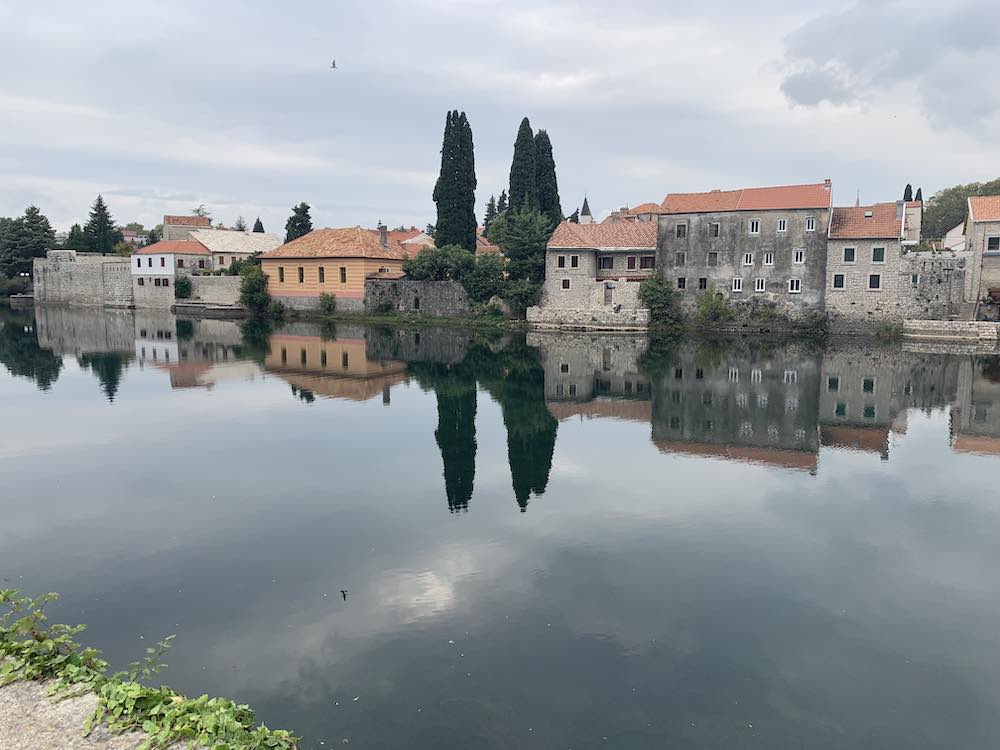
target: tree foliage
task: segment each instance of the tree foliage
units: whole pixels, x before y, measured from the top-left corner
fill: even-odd
[[[503,214],[507,210],[509,206],[507,191],[506,190],[502,190],[499,197],[497,201],[497,215]]]
[[[903,200],[909,202],[913,200],[913,189],[911,184],[907,183],[904,189],[903,196]]]
[[[425,249],[412,258],[407,258],[403,263],[403,271],[411,278],[415,280],[442,281],[450,280],[461,281],[464,277],[473,267],[475,263],[475,257],[464,248],[456,245],[448,245],[442,247]]]
[[[247,226],[243,216],[239,215],[237,218],[233,226],[233,229],[238,231],[245,232],[247,231]]]
[[[85,249],[86,241],[81,224],[75,223],[71,227],[64,245],[66,249],[81,250]]]
[[[33,258],[44,256],[47,250],[55,245],[54,232],[48,220],[36,206],[28,206],[22,216],[12,219],[0,219],[0,276],[12,277],[31,272]]]
[[[964,221],[967,209],[967,203],[970,196],[1000,194],[1000,177],[989,182],[958,185],[940,190],[928,199],[925,208],[922,225],[922,235],[927,238],[940,239],[951,229]]]
[[[642,305],[650,310],[650,322],[652,326],[667,328],[682,328],[684,324],[684,317],[680,307],[679,296],[672,283],[661,274],[657,273],[641,282],[639,290],[639,298]]]
[[[312,231],[312,225],[310,213],[310,207],[306,202],[302,202],[292,208],[292,213],[286,223],[286,243],[305,235]]]
[[[438,248],[453,245],[462,247],[473,253],[476,246],[477,224],[475,216],[475,189],[477,185],[475,171],[473,138],[471,128],[465,113],[456,110],[448,112],[442,143],[440,173],[433,192],[433,199],[437,207],[437,216],[434,239]]]
[[[271,299],[267,289],[267,278],[258,264],[243,267],[240,289],[240,304],[255,317],[265,316],[269,310]]]
[[[122,232],[117,228],[103,197],[99,194],[92,205],[88,221],[83,230],[86,250],[93,252],[106,253],[112,252],[115,245],[123,240]]]
[[[537,176],[535,146],[535,140],[529,120],[526,116],[521,122],[514,145],[514,152],[510,171],[509,186],[509,198],[510,206],[516,210],[524,208],[538,208],[538,193],[536,180]]]
[[[484,234],[488,233],[490,224],[493,222],[497,215],[497,204],[495,196],[491,195],[488,201],[485,209],[483,225],[483,230]]]
[[[264,227],[258,215],[254,224],[252,232],[256,233],[264,233]]]
[[[509,263],[508,270],[511,277],[515,279],[527,279],[540,284],[544,277],[544,261],[547,241],[550,234],[547,217],[535,208],[523,208],[509,210],[495,220],[491,229],[490,239],[501,248]]]
[[[548,218],[550,233],[563,220],[563,216],[558,189],[558,185],[554,160],[550,138],[545,130],[539,130],[535,137],[534,150],[535,154],[537,202],[540,211]]]

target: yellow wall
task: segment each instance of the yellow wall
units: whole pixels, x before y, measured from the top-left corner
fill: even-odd
[[[317,297],[323,293],[331,293],[339,297],[363,299],[365,278],[370,274],[378,272],[380,267],[399,272],[402,268],[402,261],[392,260],[348,258],[324,258],[320,259],[262,259],[262,269],[268,279],[268,292],[275,297],[290,296]],[[325,283],[319,283],[319,270],[322,266],[325,270]],[[341,283],[340,268],[346,269],[346,283]],[[279,268],[284,268],[284,282],[279,282]],[[298,275],[299,268],[303,269],[304,280],[300,284]]]

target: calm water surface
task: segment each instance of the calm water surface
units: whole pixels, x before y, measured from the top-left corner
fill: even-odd
[[[40,309],[33,314],[0,309],[0,585],[64,594],[52,617],[90,625],[86,638],[120,666],[169,633],[178,635],[163,679],[183,692],[223,694],[256,706],[262,721],[301,733],[304,747],[417,748],[995,748],[1000,742],[1000,506],[1000,365],[996,358],[921,353],[857,344],[772,346],[691,342],[670,346],[629,337],[540,334],[489,340],[452,330],[398,331],[295,323],[266,337],[228,322],[178,320],[169,315]]]

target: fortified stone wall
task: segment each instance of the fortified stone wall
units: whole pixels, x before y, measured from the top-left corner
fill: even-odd
[[[128,307],[133,304],[133,298],[129,262],[127,258],[101,256],[91,257],[80,255],[71,250],[49,251],[47,257],[35,259],[33,263],[33,284],[36,303],[45,304],[59,304],[75,306],[91,306]]]
[[[35,310],[36,329],[40,346],[62,355],[78,355],[86,353],[131,352],[133,348],[135,325],[133,312],[129,310],[107,310],[94,308],[36,305]]]
[[[650,325],[649,309],[623,306],[616,312],[614,307],[603,307],[596,309],[569,309],[533,306],[527,309],[527,321],[538,328],[557,327],[572,329],[589,330],[645,329]]]
[[[368,312],[392,311],[416,313],[440,317],[468,317],[472,312],[468,297],[460,283],[453,281],[419,281],[408,279],[376,279],[365,280],[364,309]]]
[[[233,305],[238,304],[240,288],[241,276],[191,276],[192,288],[191,301],[199,301],[211,304],[218,304]]]
[[[437,362],[448,364],[455,364],[462,361],[466,355],[471,336],[463,331],[447,329],[428,329],[420,331],[409,331],[376,327],[366,329],[365,333],[367,358],[374,361]],[[337,329],[338,335],[342,327],[338,325]]]

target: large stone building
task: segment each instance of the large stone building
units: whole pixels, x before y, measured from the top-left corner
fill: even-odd
[[[827,180],[823,183],[666,195],[658,218],[659,232],[658,253],[660,265],[666,277],[674,280],[687,308],[693,310],[698,292],[710,291],[722,295],[734,305],[759,307],[766,303],[780,313],[794,319],[823,311],[826,257],[826,239],[831,203],[831,182]]]
[[[206,216],[186,216],[164,215],[161,240],[188,240],[192,231],[211,228],[211,219]]]
[[[1000,196],[971,196],[968,200],[968,209],[965,229],[966,249],[972,253],[972,264],[973,270],[969,292],[970,301],[978,302],[987,298],[1000,301]]]

